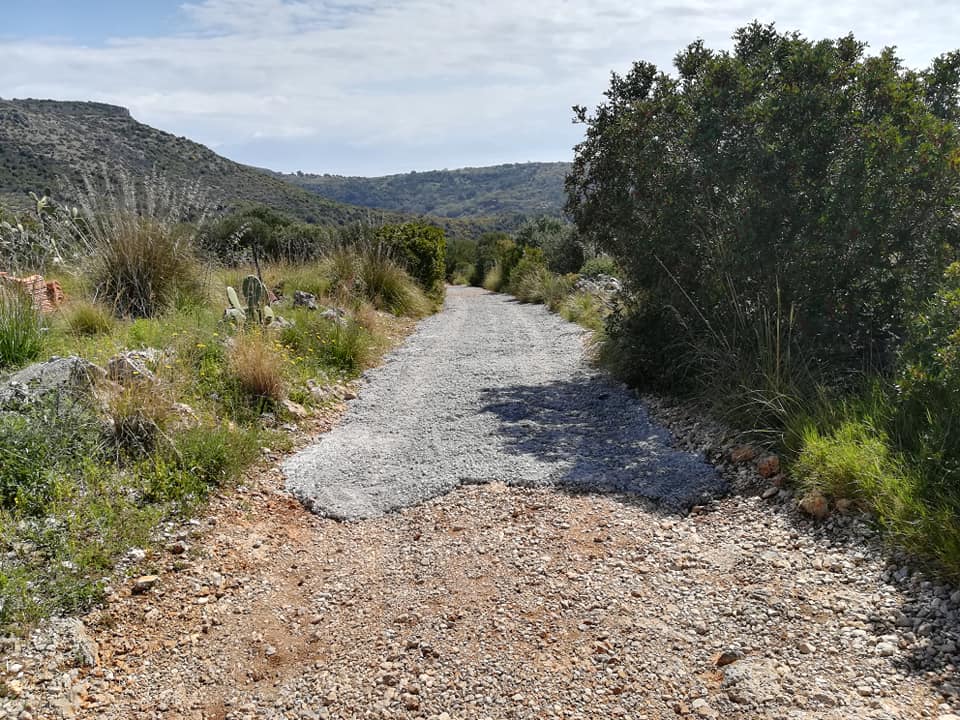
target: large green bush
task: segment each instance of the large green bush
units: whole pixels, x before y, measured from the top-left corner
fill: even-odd
[[[960,231],[956,209],[960,137],[955,123],[959,53],[943,57],[924,73],[905,69],[890,49],[870,58],[853,36],[816,42],[757,23],[737,31],[733,51],[713,51],[697,41],[676,56],[677,78],[639,61],[626,76],[613,76],[606,100],[592,114],[578,107],[577,118],[587,130],[567,181],[569,210],[582,237],[616,259],[635,298],[634,307],[644,322],[618,321],[617,331],[641,330],[645,337],[621,341],[643,355],[632,359],[648,368],[647,377],[673,383],[699,368],[679,365],[672,358],[693,348],[716,346],[732,315],[741,314],[748,325],[779,308],[794,315],[793,339],[816,365],[838,379],[867,366],[891,367],[910,316],[932,293],[946,264],[956,256]]]
[[[404,267],[421,285],[429,293],[442,294],[446,268],[445,258],[446,250],[446,240],[444,232],[441,228],[417,222],[411,222],[398,225],[385,225],[376,231],[376,240],[385,244]]]

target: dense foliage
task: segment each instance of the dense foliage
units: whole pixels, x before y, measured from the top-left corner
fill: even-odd
[[[612,366],[638,384],[694,392],[723,409],[733,421],[778,443],[792,462],[791,473],[805,491],[854,499],[872,511],[891,537],[960,576],[960,236],[957,211],[960,198],[960,52],[943,55],[924,71],[907,70],[889,48],[872,57],[853,36],[815,42],[756,23],[737,31],[733,51],[712,51],[698,41],[677,54],[675,78],[639,61],[625,77],[614,75],[604,101],[591,115],[584,107],[574,109],[586,132],[567,180],[568,208],[583,243],[609,253],[627,286],[622,301],[607,321],[603,355]]]
[[[428,292],[442,294],[446,270],[446,240],[444,231],[440,228],[417,222],[411,222],[398,225],[386,225],[377,229],[375,233],[376,241],[386,246],[397,260],[421,285]]]
[[[890,49],[871,58],[853,37],[814,42],[755,23],[736,32],[733,52],[712,51],[698,41],[676,56],[677,78],[639,61],[625,77],[614,75],[604,101],[592,114],[578,107],[577,117],[587,128],[568,181],[568,208],[580,232],[613,256],[624,270],[637,300],[620,333],[647,374],[643,381],[677,384],[681,372],[696,374],[701,368],[678,365],[666,347],[709,337],[714,344],[731,326],[750,326],[778,308],[794,312],[793,337],[816,362],[839,372],[891,364],[911,314],[930,296],[947,264],[956,256],[960,235],[956,211],[960,135],[955,124],[959,54],[944,56],[925,72],[906,70]]]

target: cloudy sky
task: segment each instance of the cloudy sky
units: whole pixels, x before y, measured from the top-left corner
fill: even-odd
[[[612,70],[623,71],[638,58],[667,67],[676,51],[700,36],[712,47],[728,47],[733,30],[755,18],[812,37],[837,37],[852,31],[875,50],[893,44],[909,66],[926,66],[932,57],[960,46],[960,15],[944,0],[477,0],[0,0],[0,96],[98,100],[127,106],[142,122],[198,141],[237,161],[276,169],[363,175],[537,160],[568,160],[580,130],[570,122],[572,104],[596,104]]]

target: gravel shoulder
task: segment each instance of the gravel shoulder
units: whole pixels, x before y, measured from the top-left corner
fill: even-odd
[[[584,353],[584,331],[537,305],[522,305],[507,297],[472,288],[450,288],[445,311],[424,321],[408,340],[383,366],[368,373],[363,393],[350,407],[341,425],[283,464],[289,489],[313,512],[339,520],[360,520],[419,503],[465,484],[493,482],[532,487],[551,486],[579,492],[615,492],[645,497],[671,509],[684,509],[726,492],[725,483],[701,457],[672,448],[670,434],[652,420],[635,394],[591,368]]]
[[[960,711],[960,593],[913,568],[889,562],[868,519],[852,513],[818,523],[798,514],[787,490],[761,499],[762,482],[741,467],[729,493],[687,511],[600,485],[595,464],[608,456],[620,464],[628,453],[614,448],[580,465],[575,452],[597,413],[554,385],[604,382],[587,371],[566,382],[541,369],[513,383],[530,389],[492,402],[483,386],[474,390],[486,415],[499,451],[540,472],[534,486],[516,486],[484,473],[484,485],[452,483],[419,503],[392,511],[361,483],[375,516],[360,522],[341,522],[310,512],[288,492],[280,467],[265,468],[236,491],[214,499],[203,518],[169,529],[167,542],[145,558],[141,567],[160,576],[152,589],[135,594],[132,582],[117,584],[104,607],[85,617],[82,636],[46,627],[5,649],[0,718],[102,718],[106,720],[295,720],[384,718],[444,720],[666,718],[954,720]],[[702,422],[664,405],[656,413],[684,433],[675,445],[705,448]],[[643,442],[668,458],[671,482],[684,482],[672,461],[694,454],[672,454],[653,424]],[[434,320],[421,324],[416,343],[426,343]],[[567,341],[579,342],[579,332],[566,327]],[[371,400],[374,378],[359,394]]]

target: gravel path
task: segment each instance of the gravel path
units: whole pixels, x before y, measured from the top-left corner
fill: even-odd
[[[670,448],[670,434],[653,422],[633,393],[599,375],[586,361],[581,329],[548,312],[543,306],[522,305],[506,297],[471,288],[452,288],[443,312],[426,320],[385,365],[369,373],[362,396],[351,405],[344,422],[315,445],[290,458],[283,466],[289,489],[317,514],[345,521],[370,518],[450,492],[459,485],[499,481],[512,486],[550,486],[576,491],[601,491],[639,495],[672,509],[688,507],[725,492],[724,483],[701,458]]]
[[[0,718],[98,720],[730,720],[960,720],[960,590],[890,558],[868,517],[854,511],[817,522],[798,513],[791,491],[761,480],[751,465],[719,463],[733,491],[687,513],[668,509],[720,485],[691,455],[674,452],[630,395],[605,383],[582,364],[579,332],[536,308],[517,306],[501,297],[453,291],[445,314],[427,321],[353,403],[347,422],[291,467],[317,469],[314,508],[343,517],[382,513],[366,522],[338,522],[310,513],[286,491],[280,467],[263,465],[239,488],[213,498],[203,517],[169,528],[135,571],[156,573],[156,585],[141,593],[132,578],[117,578],[102,606],[77,623],[45,622],[29,638],[0,644]],[[650,398],[651,410],[691,449],[712,448],[723,435],[695,412]],[[498,481],[455,488],[462,481],[521,478],[534,487],[512,487]],[[568,488],[628,489],[661,502],[613,492],[568,492]],[[315,430],[329,428],[344,407],[313,420]],[[506,319],[510,339],[500,338],[496,317]],[[342,483],[323,468],[339,460]]]

